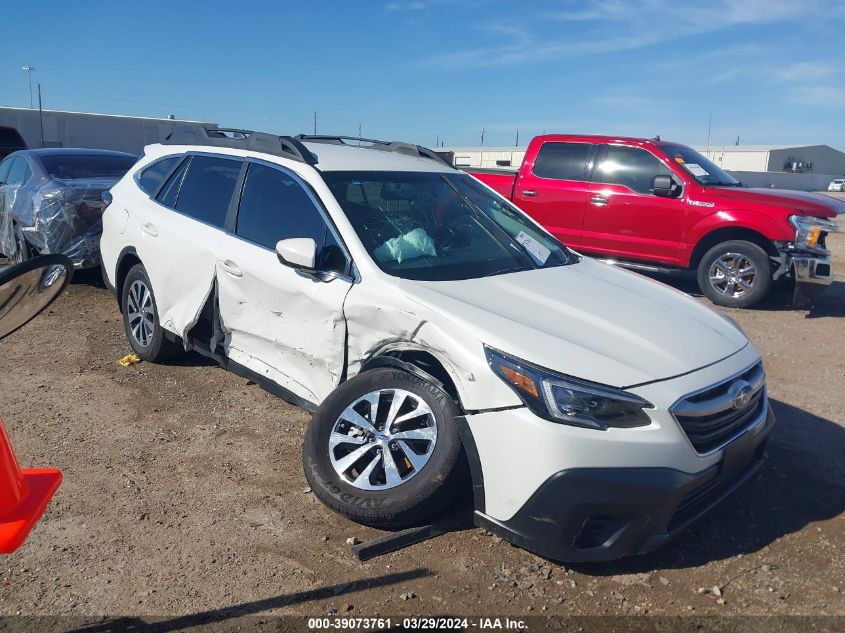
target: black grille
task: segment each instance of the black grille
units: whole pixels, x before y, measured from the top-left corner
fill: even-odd
[[[766,404],[763,369],[761,364],[757,364],[739,376],[697,394],[688,397],[673,407],[673,413],[695,449],[700,453],[706,453],[717,448],[729,440],[764,412]],[[748,403],[740,409],[734,408],[731,393],[739,381],[747,383],[755,390]]]

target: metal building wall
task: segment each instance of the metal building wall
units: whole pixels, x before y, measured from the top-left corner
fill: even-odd
[[[19,131],[30,148],[41,147],[41,126],[43,121],[44,147],[73,147],[105,149],[141,154],[144,146],[159,141],[176,127],[201,123],[210,127],[216,127],[216,123],[191,121],[109,115],[43,110],[43,116],[35,109],[0,107],[0,126],[11,126]]]

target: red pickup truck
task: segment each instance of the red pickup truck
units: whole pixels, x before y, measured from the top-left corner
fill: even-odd
[[[766,296],[774,280],[789,276],[806,295],[812,296],[831,282],[831,259],[825,244],[826,233],[838,230],[833,219],[845,211],[845,202],[824,195],[782,190],[748,188],[693,149],[680,144],[652,139],[565,135],[544,135],[532,139],[518,172],[498,170],[467,169],[473,176],[508,198],[573,249],[636,269],[655,271],[695,271],[701,291],[716,304],[740,308],[751,306]]]

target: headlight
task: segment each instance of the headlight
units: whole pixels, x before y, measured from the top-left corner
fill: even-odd
[[[797,248],[804,248],[815,250],[818,246],[822,233],[837,232],[837,226],[833,221],[821,218],[798,215],[793,215],[789,217],[790,223],[796,228],[796,234],[795,243]]]
[[[494,372],[518,394],[528,408],[537,415],[554,422],[595,429],[605,430],[610,427],[619,428],[630,428],[650,425],[650,419],[643,409],[654,407],[651,403],[637,396],[619,389],[558,374],[485,346],[487,360]]]

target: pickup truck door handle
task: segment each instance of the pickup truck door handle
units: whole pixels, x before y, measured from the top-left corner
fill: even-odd
[[[537,194],[536,190],[524,190],[521,192],[523,196],[529,197],[535,197]]]
[[[607,206],[608,202],[608,198],[600,194],[596,194],[591,197],[591,204],[595,206]]]
[[[243,276],[242,272],[235,263],[230,260],[225,260],[219,262],[222,269],[229,274],[234,277],[238,277],[239,278]]]
[[[153,224],[149,223],[143,223],[141,227],[142,232],[152,237],[157,237],[158,233],[156,228]]]

